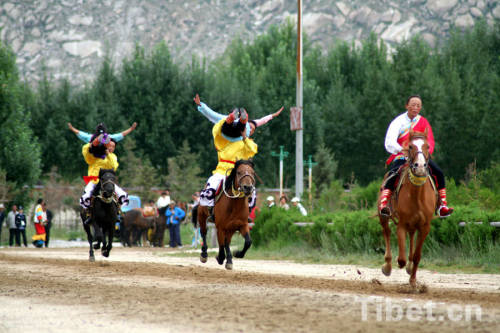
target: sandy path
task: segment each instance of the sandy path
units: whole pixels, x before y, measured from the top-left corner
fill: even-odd
[[[493,332],[500,330],[500,276],[483,274],[440,274],[423,270],[418,273],[418,279],[427,286],[427,293],[414,293],[407,285],[408,277],[403,270],[396,269],[391,277],[386,278],[376,269],[344,265],[308,265],[274,261],[234,260],[234,271],[227,271],[216,263],[211,254],[207,264],[201,264],[198,258],[169,256],[173,251],[165,249],[136,249],[114,248],[108,260],[96,255],[97,262],[92,264],[87,261],[88,249],[84,248],[65,249],[0,249],[0,332],[91,332],[106,329],[112,332],[322,332],[345,331],[395,332],[403,330],[453,332],[462,331]]]

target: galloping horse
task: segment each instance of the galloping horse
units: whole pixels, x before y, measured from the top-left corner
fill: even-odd
[[[252,243],[249,232],[248,217],[249,213],[248,198],[255,189],[255,175],[253,162],[249,160],[238,160],[228,177],[225,180],[222,187],[222,193],[216,203],[214,209],[214,215],[219,247],[219,251],[216,257],[218,263],[222,265],[226,258],[226,263],[225,268],[229,270],[233,267],[230,245],[233,234],[238,230],[245,240],[243,250],[235,252],[235,257],[239,258],[243,258],[246,252]],[[199,206],[198,211],[198,221],[203,242],[200,259],[204,264],[207,260],[207,243],[206,239],[207,229],[206,219],[208,215],[207,207]]]
[[[391,204],[394,209],[393,219],[397,226],[397,235],[399,251],[398,264],[401,269],[406,266],[406,270],[410,277],[409,283],[415,288],[416,284],[416,274],[421,255],[423,243],[430,230],[432,218],[436,207],[437,199],[433,183],[429,176],[428,166],[429,154],[429,146],[427,142],[427,130],[423,133],[410,131],[409,140],[403,150],[409,162],[404,166],[400,178],[399,195],[393,195]],[[391,273],[391,262],[392,258],[390,246],[390,238],[389,217],[385,217],[379,214],[379,219],[382,226],[386,246],[385,257],[385,263],[382,267],[382,272],[388,277]],[[406,265],[406,236],[408,232],[410,242],[408,260],[408,265]],[[415,248],[414,237],[416,231],[418,231],[417,243]]]
[[[89,256],[89,262],[95,262],[94,249],[99,249],[101,241],[102,245],[101,253],[104,257],[108,257],[112,246],[113,236],[115,224],[118,218],[118,206],[114,194],[116,178],[115,172],[111,169],[101,169],[99,172],[99,182],[95,188],[90,210],[92,219],[88,225],[84,225],[90,247]],[[93,246],[94,238],[91,231],[91,225],[94,231],[95,240],[97,240],[97,244]],[[81,218],[84,218],[83,213]]]

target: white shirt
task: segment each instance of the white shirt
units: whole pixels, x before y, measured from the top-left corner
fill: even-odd
[[[418,121],[421,117],[417,116],[412,119],[409,118],[407,111],[406,113],[401,114],[392,121],[389,126],[386,134],[385,141],[385,147],[387,151],[391,154],[396,154],[400,152],[403,148],[397,141],[400,135],[409,129],[412,124]]]
[[[167,196],[160,196],[157,201],[156,204],[157,207],[159,208],[163,208],[169,205],[171,200],[169,195],[165,195]]]

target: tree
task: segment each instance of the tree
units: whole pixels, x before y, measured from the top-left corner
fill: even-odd
[[[195,192],[200,190],[203,186],[204,178],[200,176],[201,172],[201,168],[199,166],[199,155],[195,153],[192,153],[188,144],[187,140],[184,140],[182,146],[178,149],[176,157],[169,158],[169,172],[166,178],[166,180],[173,197],[177,200],[183,201],[187,201],[191,200],[191,195]]]
[[[20,99],[22,88],[18,78],[17,69],[15,65],[15,57],[10,48],[6,46],[0,41],[0,123],[2,127],[0,133],[0,170],[5,170],[5,178],[6,182],[12,183],[16,189],[20,189],[25,185],[31,185],[38,181],[41,164],[40,149],[36,139],[33,135],[33,132],[29,126],[30,115],[22,106]],[[26,195],[26,191],[22,191],[21,197]],[[16,200],[23,200],[18,194]]]

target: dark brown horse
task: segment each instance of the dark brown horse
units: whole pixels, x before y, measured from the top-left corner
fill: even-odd
[[[138,245],[140,239],[143,235],[143,243],[146,244],[147,238],[147,234],[150,229],[156,230],[157,222],[158,217],[154,216],[144,217],[141,209],[131,209],[123,214],[122,219],[123,219],[123,223],[121,231],[121,241],[124,246],[133,246]]]
[[[108,257],[112,247],[113,235],[118,213],[118,207],[114,193],[116,178],[114,171],[106,169],[101,169],[99,173],[99,182],[93,192],[93,196],[90,210],[91,222],[87,225],[83,224],[87,235],[90,248],[89,253],[89,261],[95,262],[94,249],[99,249],[102,242],[102,247],[101,252],[104,257]],[[82,213],[82,222],[87,217]],[[92,226],[94,232],[90,231]],[[98,242],[93,245],[94,240]]]
[[[394,213],[393,219],[397,226],[397,234],[399,253],[397,262],[400,268],[406,267],[406,271],[410,276],[410,283],[414,288],[416,284],[416,274],[422,251],[424,241],[430,230],[432,218],[436,207],[437,199],[434,188],[429,176],[428,166],[429,154],[429,146],[427,142],[427,131],[423,133],[410,131],[409,141],[404,146],[404,152],[408,160],[401,173],[399,196],[397,190],[391,201]],[[390,237],[389,218],[379,214],[379,219],[382,226],[386,246],[385,257],[385,263],[382,267],[382,272],[388,277],[391,273],[391,264],[392,256],[390,246]],[[406,261],[406,237],[408,233],[410,242],[409,248],[408,265]],[[418,230],[418,234],[415,247],[414,236]]]
[[[240,160],[236,162],[230,174],[225,180],[222,188],[223,192],[214,207],[214,215],[219,247],[219,251],[216,257],[218,263],[222,265],[226,259],[226,269],[232,269],[232,254],[230,248],[231,239],[235,232],[239,231],[241,235],[245,240],[243,250],[235,252],[235,257],[239,258],[243,258],[246,252],[252,243],[249,232],[248,217],[249,213],[248,198],[255,189],[255,175],[253,162],[248,160]],[[198,221],[203,242],[200,259],[204,264],[207,260],[207,242],[206,238],[207,230],[207,225],[206,220],[209,212],[205,206],[199,206],[198,211]]]

